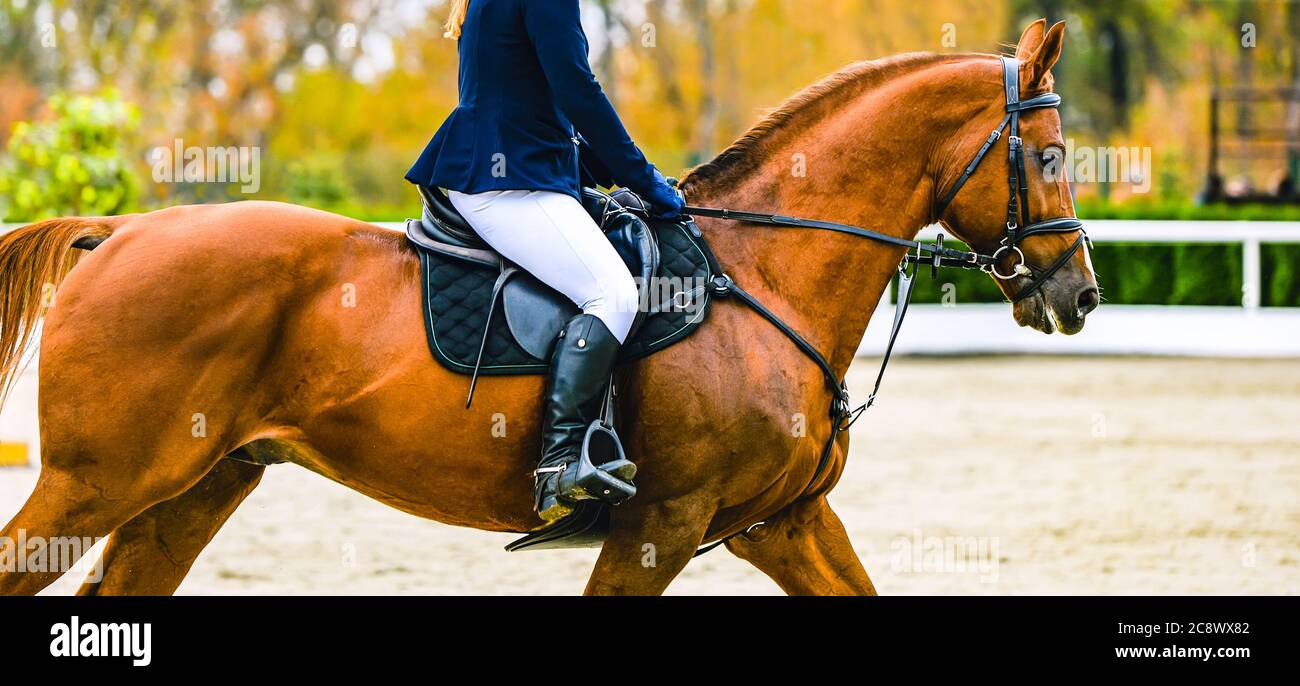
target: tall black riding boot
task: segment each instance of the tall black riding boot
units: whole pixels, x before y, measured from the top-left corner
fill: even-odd
[[[551,361],[544,399],[542,456],[536,473],[535,496],[536,508],[541,518],[549,523],[568,515],[577,501],[596,499],[618,504],[635,494],[635,487],[629,482],[635,476],[636,466],[625,459],[612,431],[591,426],[599,421],[620,346],[618,341],[598,317],[581,313],[568,322],[561,334]],[[600,450],[591,447],[602,442],[606,444]]]

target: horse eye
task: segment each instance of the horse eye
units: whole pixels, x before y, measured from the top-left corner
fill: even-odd
[[[1040,154],[1040,159],[1042,163],[1045,177],[1047,181],[1054,181],[1058,180],[1063,172],[1063,166],[1065,157],[1064,152],[1058,146],[1052,146],[1043,150]]]

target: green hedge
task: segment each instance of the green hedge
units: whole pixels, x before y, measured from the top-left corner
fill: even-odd
[[[1241,304],[1242,248],[1237,244],[1133,244],[1097,244],[1092,256],[1106,303],[1115,304],[1188,305],[1236,306]],[[1300,307],[1300,244],[1263,245],[1261,267],[1263,284],[1262,305],[1272,307]],[[941,271],[938,279],[932,281],[927,270],[921,270],[913,301],[920,303],[940,303],[947,292],[958,303],[1001,302],[1002,297],[992,278],[979,272],[951,270]],[[944,284],[953,284],[945,292]]]
[[[1261,266],[1263,284],[1262,289],[1262,305],[1272,307],[1293,307],[1300,306],[1300,245],[1293,244],[1262,245]]]
[[[1078,216],[1093,220],[1132,220],[1237,221],[1300,221],[1300,206],[1290,205],[1266,205],[1254,204],[1230,205],[1222,203],[1202,205],[1181,201],[1136,200],[1120,204],[1113,204],[1095,199],[1080,199],[1076,206]]]

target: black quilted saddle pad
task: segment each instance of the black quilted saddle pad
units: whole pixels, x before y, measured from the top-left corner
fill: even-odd
[[[651,226],[657,235],[661,254],[660,270],[641,305],[648,315],[621,352],[622,362],[647,357],[686,338],[704,322],[710,305],[710,294],[707,285],[712,278],[706,245],[693,224],[670,221],[651,221]],[[420,249],[426,329],[432,353],[443,366],[458,373],[473,374],[484,333],[497,270]],[[545,374],[548,362],[532,356],[516,342],[499,304],[486,340],[480,375],[510,375]]]

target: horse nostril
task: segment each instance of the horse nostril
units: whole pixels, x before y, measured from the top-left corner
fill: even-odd
[[[1100,302],[1099,289],[1095,286],[1086,286],[1080,293],[1077,300],[1078,311],[1081,316],[1085,316],[1094,310],[1099,306]]]

